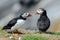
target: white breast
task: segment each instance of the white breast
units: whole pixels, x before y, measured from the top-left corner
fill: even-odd
[[[26,21],[21,19],[17,21],[17,24],[23,25],[25,22]]]
[[[19,29],[25,22],[25,20],[19,19],[18,21],[17,19],[17,23],[11,28],[12,31],[16,29]]]

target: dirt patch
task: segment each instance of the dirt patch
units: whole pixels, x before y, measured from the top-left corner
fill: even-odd
[[[50,40],[60,40],[60,35],[56,35],[46,34],[40,34],[36,33],[38,34],[31,34],[34,35],[44,37],[49,39]],[[0,40],[9,40],[9,37],[6,37],[7,34],[0,34]],[[25,35],[20,35],[20,36],[24,36]],[[28,34],[24,34],[26,35]]]
[[[50,27],[48,31],[55,32],[60,32],[60,18],[57,18],[59,19],[55,19],[54,22],[53,20]]]
[[[58,35],[56,35],[44,34],[39,35],[47,38],[50,40],[60,40],[60,36]]]

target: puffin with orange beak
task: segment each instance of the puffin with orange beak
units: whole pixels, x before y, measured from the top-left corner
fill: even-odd
[[[47,30],[50,26],[50,19],[48,18],[46,10],[42,8],[38,8],[40,9],[36,10],[36,14],[41,16],[39,18],[37,24],[37,26],[40,32],[46,32]]]
[[[18,29],[23,25],[24,25],[27,19],[27,18],[33,16],[29,13],[23,13],[25,14],[21,14],[19,17],[15,18],[14,18],[10,21],[9,22],[7,25],[2,28],[2,30],[5,30],[10,29],[11,33],[12,31],[12,33],[14,37],[16,33],[17,37],[20,32],[18,32]]]

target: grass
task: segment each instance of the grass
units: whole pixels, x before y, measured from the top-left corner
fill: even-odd
[[[56,37],[56,40],[57,40],[57,36],[55,35],[60,35],[60,32],[54,32],[42,33],[37,32],[37,33],[32,32],[28,31],[30,32],[27,31],[23,33],[26,33],[19,36],[21,36],[21,40],[51,40],[55,38],[53,37]],[[4,35],[8,33],[6,32],[5,32],[0,29],[0,34],[4,34]],[[22,32],[23,32],[23,31],[22,30]],[[59,38],[60,40],[60,37]],[[49,38],[50,38],[51,39],[49,39]]]
[[[30,31],[20,30],[22,33],[26,33],[25,34],[21,36],[21,40],[49,40],[49,38],[52,39],[54,38],[54,35],[56,37],[56,35],[60,35],[60,32],[47,32],[47,33],[39,33],[38,31],[37,33],[31,32]],[[2,30],[1,30],[1,28],[0,28],[0,34],[4,34],[4,35],[8,33]],[[51,37],[48,37],[48,36],[51,36]],[[50,35],[48,35],[49,33]],[[46,35],[45,34],[46,34]],[[52,38],[51,37],[52,37]],[[60,37],[59,38],[60,38]],[[57,39],[56,40],[57,40]]]
[[[60,32],[47,32],[48,34],[55,35],[60,35]]]
[[[32,34],[34,35],[29,34],[24,36],[20,39],[23,40],[48,40],[48,38],[43,37],[39,36]]]
[[[60,32],[36,32],[40,34],[44,33],[47,34],[56,35],[60,35]],[[35,34],[36,34],[36,33],[35,33]]]
[[[8,32],[4,32],[2,29],[1,31],[1,25],[0,27],[0,34],[6,34]]]
[[[5,32],[0,29],[0,34],[6,34],[6,32]]]

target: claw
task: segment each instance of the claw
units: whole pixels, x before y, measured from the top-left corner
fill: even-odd
[[[11,40],[15,40],[15,39],[12,35],[8,38]]]
[[[18,40],[21,40],[21,37],[19,37]]]

